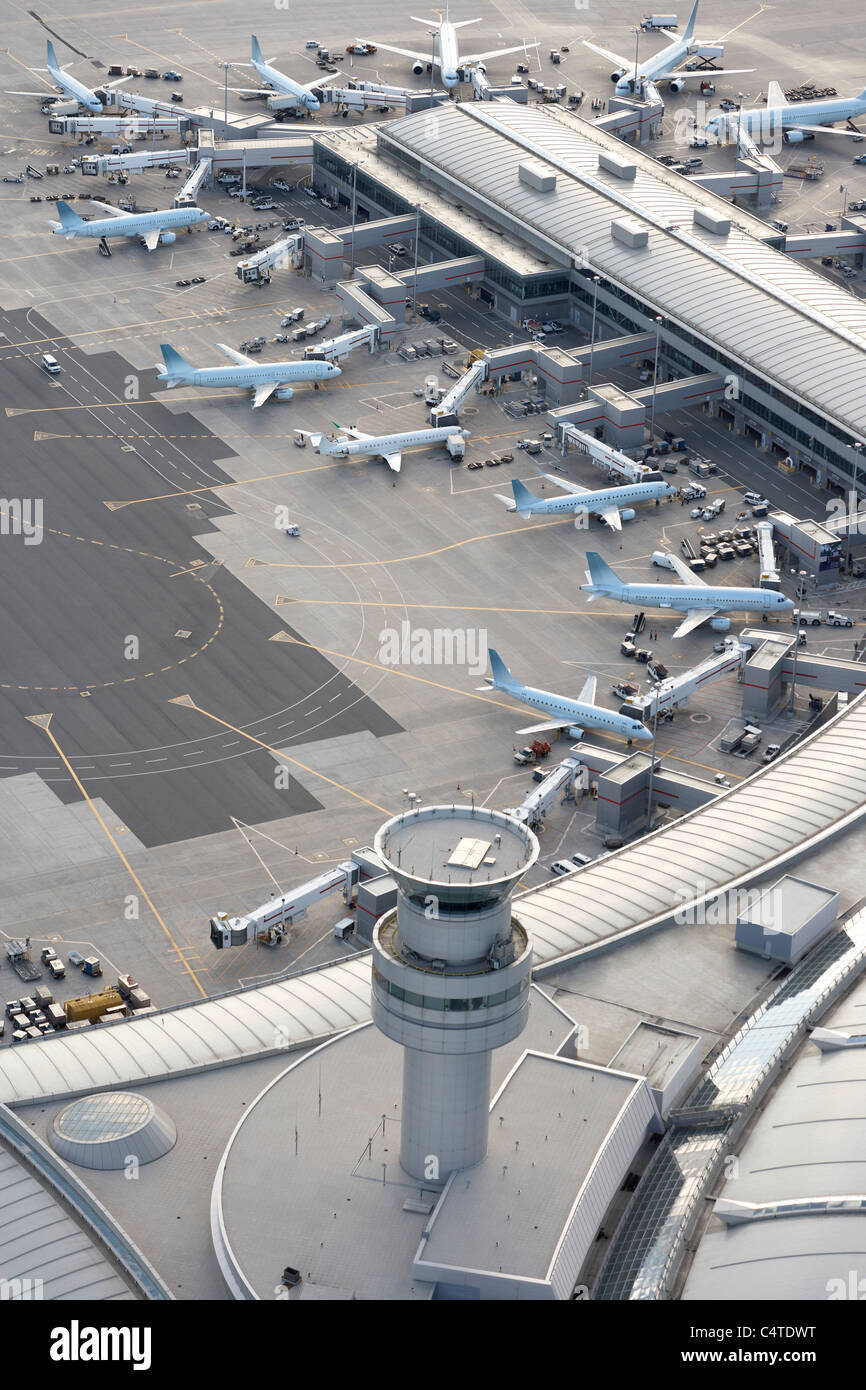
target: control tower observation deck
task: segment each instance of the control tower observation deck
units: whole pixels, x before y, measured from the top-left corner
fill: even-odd
[[[414,809],[387,822],[376,835],[375,849],[398,886],[398,907],[378,921],[373,938],[373,1018],[382,1033],[405,1047],[400,1164],[414,1178],[444,1183],[451,1171],[478,1163],[486,1154],[490,1096],[491,1051],[519,1036],[527,1020],[532,951],[524,928],[511,917],[510,894],[540,852],[534,833],[502,812],[464,806],[437,806]]]

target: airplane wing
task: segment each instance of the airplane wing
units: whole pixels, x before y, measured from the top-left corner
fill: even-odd
[[[279,383],[275,381],[260,384],[255,387],[252,404],[252,408],[255,409],[263,405],[269,398]]]
[[[768,83],[766,102],[767,108],[771,108],[780,107],[788,104],[783,90],[781,84],[774,80]]]
[[[548,732],[568,727],[574,727],[571,721],[564,719],[548,721],[517,729],[516,732],[522,735]]]
[[[322,87],[333,82],[339,76],[343,75],[341,69],[336,72],[331,74],[325,73],[321,78],[313,80],[305,84],[300,83],[297,85],[301,87],[306,91],[313,91],[314,89]]]
[[[423,63],[427,63],[432,61],[435,65],[439,65],[439,61],[438,57],[433,57],[429,54],[422,54],[417,51],[412,51],[389,45],[373,40],[362,39],[358,41],[365,44],[374,44],[380,49],[400,55]]]
[[[694,630],[717,613],[718,609],[709,607],[705,609],[696,609],[691,611],[672,634],[672,638],[678,638],[686,635]]]
[[[517,53],[522,53],[533,47],[538,47],[539,43],[532,43],[488,52],[469,55],[461,55],[460,60],[463,65],[469,63],[480,62]]]
[[[583,486],[562,478],[555,474],[544,473],[542,476],[556,485],[566,492],[573,494],[582,494],[591,490]]]
[[[516,512],[516,504],[513,497],[510,498],[501,494],[495,494],[495,497],[505,505],[508,511],[512,512]]]
[[[336,422],[332,421],[335,429],[342,433],[347,435],[351,438],[359,441],[372,438],[374,436],[367,434],[356,427],[342,426]]]
[[[238,366],[252,366],[256,365],[252,358],[221,343],[215,345]]]
[[[12,91],[7,89],[5,94],[16,95],[21,95],[38,97],[43,100],[57,93],[54,87],[39,92],[31,91]]]
[[[120,219],[127,218],[133,214],[112,205],[91,199],[91,205],[101,209],[111,216]]]
[[[612,531],[621,531],[622,527],[622,519],[619,509],[615,506],[611,505],[597,512],[597,514],[602,520]]]
[[[689,71],[677,69],[662,73],[654,74],[650,80],[654,83],[673,79],[692,80],[697,79],[704,80],[724,75],[738,75],[754,73],[757,69],[713,69],[697,69]]]
[[[581,703],[592,704],[596,704],[597,681],[597,677],[590,671],[578,698]]]
[[[391,469],[395,472],[399,472],[401,468],[402,455],[399,451],[388,454],[382,454]]]
[[[684,563],[678,556],[665,552],[668,556],[675,571],[684,584],[688,586],[706,586],[706,581],[701,578]]]
[[[145,246],[148,251],[153,251],[159,243],[160,231],[158,228],[147,232],[143,238]]]
[[[586,40],[582,40],[583,44],[589,48],[617,65],[618,67],[629,68],[631,65],[629,60],[606,49],[592,43]]]
[[[862,139],[864,132],[847,128],[842,128],[825,125],[802,125],[798,123],[793,129],[816,134],[827,134],[843,136]]]

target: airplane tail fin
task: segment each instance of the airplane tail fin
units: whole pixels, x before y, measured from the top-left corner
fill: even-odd
[[[68,235],[84,225],[84,221],[63,199],[58,199],[55,204],[60,222],[58,230]]]
[[[695,0],[692,10],[683,35],[684,40],[691,40],[693,36],[700,0]]]
[[[520,480],[512,480],[511,486],[514,496],[515,506],[518,513],[523,514],[527,514],[531,509],[536,500],[528,488]]]
[[[258,40],[256,36],[252,34],[251,39],[251,59],[253,63],[260,63],[264,64],[265,60]]]
[[[510,671],[495,649],[489,648],[488,653],[492,677],[493,687],[508,690],[514,689],[517,685]]]
[[[190,365],[177,351],[167,344],[161,344],[160,349],[165,367],[164,371],[160,375],[160,379],[166,381],[169,386],[182,382],[192,373],[193,369]]]
[[[623,583],[599,554],[595,552],[587,552],[587,562],[592,586],[609,590],[614,596],[624,588]]]
[[[50,39],[47,42],[47,66],[50,70],[51,67],[59,68],[59,66],[53,45]]]

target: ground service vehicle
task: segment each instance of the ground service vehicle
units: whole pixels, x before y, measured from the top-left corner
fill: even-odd
[[[828,610],[826,621],[827,626],[853,628],[853,621],[851,617],[833,610]]]

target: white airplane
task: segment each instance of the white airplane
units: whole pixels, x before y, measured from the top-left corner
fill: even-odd
[[[94,114],[102,114],[105,104],[94,90],[89,89],[82,83],[66,74],[64,68],[58,64],[53,44],[47,40],[47,66],[43,70],[48,72],[57,88],[77,103]],[[44,100],[53,100],[44,92],[8,92],[13,95],[37,96]],[[122,77],[113,82],[101,85],[100,90],[106,92],[130,79]]]
[[[781,614],[794,610],[793,601],[769,589],[708,586],[675,555],[668,556],[683,585],[623,583],[597,552],[587,552],[587,584],[580,586],[582,591],[588,592],[590,602],[599,597],[609,597],[638,609],[649,607],[683,612],[688,614],[672,635],[675,639],[686,635],[708,620],[714,631],[727,631],[731,625],[731,619],[722,615],[728,610]]]
[[[568,699],[539,689],[523,685],[516,681],[495,649],[488,649],[492,677],[479,690],[501,690],[535,709],[555,716],[548,720],[515,730],[521,735],[534,734],[567,728],[572,738],[580,739],[586,729],[601,729],[624,736],[630,743],[633,739],[650,740],[652,733],[640,720],[618,713],[596,704],[597,677],[590,672],[577,700]]]
[[[699,44],[694,38],[694,28],[700,0],[695,0],[688,22],[682,35],[675,38],[657,53],[646,59],[639,59],[636,74],[634,63],[623,57],[586,40],[582,42],[595,52],[615,63],[618,69],[611,74],[611,81],[616,83],[616,96],[628,96],[634,94],[636,82],[650,81],[656,83],[667,80],[670,91],[680,92],[688,79],[706,80],[708,76],[707,70],[677,71],[678,65],[698,47],[718,47],[713,44]],[[751,72],[755,69],[713,69],[711,76]]]
[[[164,362],[157,364],[158,378],[169,390],[179,385],[209,387],[232,386],[249,388],[252,392],[251,409],[260,408],[273,394],[277,400],[291,400],[294,393],[288,382],[316,382],[341,375],[341,369],[333,363],[304,360],[263,363],[257,363],[250,357],[223,344],[216,344],[236,365],[232,367],[194,368],[170,345],[162,344],[160,348]]]
[[[866,133],[853,128],[836,130],[831,123],[846,120],[851,122],[854,117],[866,114],[866,87],[857,97],[824,99],[794,104],[787,102],[781,84],[772,80],[768,85],[766,107],[741,110],[726,116],[718,116],[707,122],[705,130],[721,141],[733,138],[739,128],[743,128],[753,137],[768,143],[773,141],[780,129],[785,143],[801,143],[807,134],[824,133],[862,139]]]
[[[452,426],[426,429],[380,436],[371,436],[353,427],[342,427],[333,422],[336,429],[343,431],[343,437],[331,439],[321,433],[303,432],[309,435],[312,446],[317,453],[332,457],[347,457],[355,455],[371,455],[383,457],[394,472],[400,472],[403,451],[410,448],[427,447],[436,443],[443,443],[455,433],[467,438],[469,432]]]
[[[55,202],[60,222],[51,222],[54,235],[59,235],[68,240],[79,238],[97,238],[107,247],[107,237],[138,237],[149,252],[154,250],[158,244],[170,244],[176,241],[176,234],[171,228],[195,226],[211,219],[211,214],[197,207],[169,209],[140,214],[134,214],[91,199],[91,204],[109,213],[109,217],[87,221],[78,214],[61,198]]]
[[[326,78],[320,77],[307,84],[301,84],[273,67],[264,57],[257,36],[251,35],[251,63],[248,65],[253,67],[264,82],[273,88],[276,95],[268,96],[267,105],[271,110],[279,110],[301,106],[312,112],[320,109],[320,101],[314,90],[325,85]],[[232,92],[242,93],[261,92],[262,88],[231,88]]]
[[[554,514],[595,515],[613,530],[622,530],[622,521],[632,520],[635,515],[634,509],[623,504],[659,500],[674,494],[677,490],[663,481],[648,481],[594,491],[551,474],[543,474],[547,479],[566,491],[566,496],[539,500],[520,480],[512,480],[513,500],[500,494],[495,494],[508,510],[526,518],[534,514],[549,515]]]
[[[488,60],[516,53],[526,53],[529,48],[538,48],[538,43],[529,43],[494,51],[464,55],[459,54],[457,29],[482,22],[481,18],[455,22],[450,21],[448,11],[448,0],[446,0],[445,16],[438,21],[409,16],[416,22],[425,25],[437,41],[438,55],[409,50],[366,39],[361,41],[411,59],[413,74],[418,75],[429,69],[431,63],[439,69],[443,85],[450,89],[456,87],[462,79],[462,71],[469,66],[477,67],[484,71],[484,63]]]

